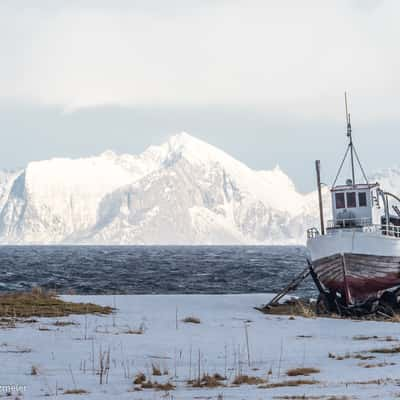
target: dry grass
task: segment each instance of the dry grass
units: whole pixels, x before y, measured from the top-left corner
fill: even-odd
[[[142,383],[141,384],[141,388],[146,389],[153,389],[154,387],[154,383],[150,380]]]
[[[290,319],[294,319],[293,315],[294,316],[301,316],[307,318],[312,318],[316,316],[316,309],[314,303],[310,303],[304,300],[298,299],[292,299],[280,304],[274,305],[267,309],[259,310],[267,314],[280,315],[284,315],[291,316]]]
[[[152,375],[155,376],[161,376],[162,374],[161,370],[159,366],[155,364],[152,364]]]
[[[150,381],[144,382],[141,385],[142,390],[143,389],[154,389],[160,391],[170,391],[175,389],[176,388],[173,384],[169,382],[163,383],[153,382],[149,380]]]
[[[216,373],[217,374],[212,375],[204,374],[201,378],[200,380],[194,380],[188,381],[188,384],[192,386],[197,388],[204,387],[212,388],[225,386],[226,385],[222,382],[227,378],[222,377],[221,375]]]
[[[394,342],[399,340],[391,336],[381,337],[374,335],[375,336],[357,335],[353,337],[353,340],[357,340],[361,341],[366,340],[377,340],[387,342]]]
[[[374,379],[376,380],[362,381],[357,381],[345,382],[346,386],[349,385],[381,385],[387,382],[387,380],[381,379]]]
[[[199,324],[201,323],[201,320],[198,318],[193,316],[189,316],[182,319],[182,322],[186,323]]]
[[[400,314],[396,313],[389,319],[390,322],[399,323],[400,321]]]
[[[63,392],[64,395],[69,395],[73,394],[77,395],[88,394],[89,392],[83,389],[68,389]]]
[[[391,322],[400,323],[400,314],[396,314],[392,317],[384,316],[386,315],[370,314],[361,316],[349,315],[351,316],[340,315],[333,313],[329,313],[317,314],[316,307],[316,303],[308,301],[307,299],[293,299],[293,298],[281,303],[271,306],[268,308],[260,308],[256,307],[256,309],[266,314],[281,315],[291,316],[289,319],[294,319],[295,316],[299,316],[307,318],[311,318],[320,317],[338,319],[364,320],[373,321]]]
[[[352,357],[350,353],[346,353],[345,355],[337,355],[333,353],[328,353],[328,357],[332,359],[339,360],[343,360],[348,359]]]
[[[155,389],[157,390],[164,391],[168,391],[175,390],[176,387],[171,383],[169,382],[167,382],[163,384],[155,382]]]
[[[297,368],[291,369],[286,372],[287,375],[292,377],[295,376],[308,376],[312,374],[315,374],[320,372],[320,370],[316,368],[304,367],[300,368]]]
[[[361,340],[359,341],[365,340],[378,339],[379,337],[374,335],[374,336],[358,335],[354,336],[353,335],[353,340]]]
[[[123,332],[125,334],[140,335],[144,333],[144,330],[142,329],[129,329]]]
[[[329,353],[328,356],[330,358],[337,360],[343,360],[353,358],[353,359],[364,360],[371,360],[377,358],[374,356],[370,355],[358,354],[360,353],[353,354],[347,353],[344,355],[337,355],[333,353]]]
[[[38,375],[38,370],[37,366],[33,365],[32,364],[31,369],[30,375],[34,376]]]
[[[136,384],[141,384],[145,382],[146,380],[146,375],[141,372],[139,372],[135,377],[133,383]]]
[[[381,363],[371,364],[367,364],[363,363],[357,364],[361,367],[366,368],[372,368],[383,367],[396,365],[396,363],[390,362],[392,363],[382,362]]]
[[[306,385],[312,385],[320,383],[318,382],[320,381],[312,380],[304,380],[300,379],[298,380],[289,380],[280,382],[270,383],[269,383],[265,385],[259,386],[259,388],[264,388],[266,389],[284,387],[292,387]]]
[[[17,347],[13,349],[0,350],[0,353],[5,353],[20,354],[29,353],[33,350],[27,347]]]
[[[7,318],[17,318],[44,317],[52,317],[67,316],[71,314],[86,314],[90,313],[109,314],[114,310],[110,307],[104,307],[89,303],[76,303],[63,301],[54,294],[50,292],[46,292],[35,288],[32,292],[0,294],[0,317]]]
[[[240,385],[244,384],[253,385],[257,385],[262,384],[266,382],[265,379],[263,379],[259,377],[244,375],[237,375],[234,379],[232,383],[235,385]]]
[[[352,358],[362,360],[371,360],[376,358],[375,356],[359,354],[355,354]]]
[[[378,348],[367,351],[370,353],[387,354],[391,354],[400,353],[400,346],[396,346],[398,347],[384,348]]]
[[[70,321],[58,321],[58,320],[52,325],[59,327],[61,327],[73,325],[78,325],[74,322]]]
[[[302,302],[298,301],[298,306],[300,310],[300,316],[302,316],[306,318],[315,318],[317,315],[316,310],[314,304],[309,304]]]
[[[155,381],[147,380],[146,375],[141,372],[139,372],[135,377],[133,383],[136,385],[141,385],[134,388],[132,389],[135,391],[139,391],[143,389],[153,389],[163,391],[170,391],[175,389],[175,386],[170,382],[163,383],[159,383]],[[159,374],[157,373],[161,370],[157,369],[154,369],[154,365],[152,365],[153,372],[156,372],[156,374],[153,373],[153,375],[161,375],[161,371]]]

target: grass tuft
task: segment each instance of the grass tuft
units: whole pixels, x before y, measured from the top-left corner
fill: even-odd
[[[112,307],[105,307],[89,303],[76,303],[64,301],[51,292],[47,292],[37,289],[33,289],[32,292],[8,293],[0,295],[0,317],[7,318],[20,318],[41,317],[56,317],[67,316],[73,314],[109,314],[113,312]]]
[[[161,376],[162,374],[161,370],[159,366],[155,364],[152,364],[152,375],[155,376]]]
[[[250,385],[256,385],[261,384],[266,382],[265,380],[259,377],[244,375],[237,375],[234,379],[232,383],[235,385],[247,384]]]
[[[391,354],[400,353],[400,346],[396,346],[398,347],[382,348],[378,348],[367,351],[370,353],[387,354]]]
[[[146,381],[146,377],[144,373],[140,372],[135,376],[133,383],[136,384],[141,384],[145,382]]]
[[[361,340],[359,341],[365,340],[378,339],[379,337],[375,335],[374,336],[360,335],[355,335],[357,336],[353,336],[353,340]]]
[[[193,316],[189,316],[182,319],[182,322],[186,323],[199,324],[201,323],[201,320],[198,318]]]
[[[291,369],[286,372],[287,375],[292,377],[295,376],[308,376],[312,374],[315,374],[320,372],[320,370],[316,368],[311,368],[304,367],[300,368],[297,368]]]
[[[372,368],[383,367],[396,365],[395,363],[391,362],[390,363],[386,362],[380,362],[382,363],[371,364],[367,364],[363,363],[357,364],[361,367],[369,369]]]
[[[315,380],[304,380],[300,379],[298,380],[290,380],[279,382],[271,383],[264,385],[258,387],[260,388],[264,388],[266,389],[284,387],[292,387],[306,385],[311,385],[318,384],[319,382]]]
[[[77,395],[88,394],[89,392],[83,389],[68,389],[63,392],[64,395],[69,395],[73,394]]]
[[[141,385],[141,388],[144,389],[154,389],[160,391],[170,391],[175,389],[176,388],[173,384],[169,382],[163,383],[153,382],[150,380],[145,382],[144,381]]]
[[[337,355],[333,353],[329,353],[328,356],[330,358],[337,360],[343,360],[352,358],[360,360],[369,360],[374,359],[377,357],[370,355],[366,355],[358,353],[354,354],[347,353],[344,355]]]
[[[57,320],[53,325],[59,327],[69,326],[72,325],[76,325],[76,323],[71,321],[61,321]]]
[[[188,381],[188,384],[192,386],[197,388],[206,387],[211,388],[225,386],[222,381],[224,381],[226,378],[217,373],[213,375],[204,374],[199,381],[198,379],[194,380]]]
[[[144,330],[142,329],[129,329],[127,330],[126,330],[122,333],[127,334],[136,335],[140,335],[144,333]]]
[[[30,375],[34,376],[38,375],[39,371],[38,373],[38,369],[37,366],[33,365],[32,364],[31,369]]]

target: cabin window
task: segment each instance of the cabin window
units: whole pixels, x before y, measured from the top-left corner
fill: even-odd
[[[359,207],[366,207],[367,205],[367,197],[365,192],[360,192],[358,193]]]
[[[344,193],[336,193],[335,196],[336,209],[340,209],[345,208],[345,198]]]
[[[356,203],[356,193],[354,192],[348,192],[347,194],[346,192],[347,208],[355,208],[357,206]]]

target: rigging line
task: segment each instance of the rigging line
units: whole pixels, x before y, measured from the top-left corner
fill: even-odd
[[[353,146],[354,153],[356,156],[357,161],[364,178],[367,184],[369,184],[368,179],[362,165],[358,156],[358,154],[355,147]]]
[[[332,185],[332,187],[334,187],[341,172],[343,167],[343,165],[347,157],[350,147],[350,145],[349,144],[346,150],[345,154],[343,158],[338,171],[334,181]]]

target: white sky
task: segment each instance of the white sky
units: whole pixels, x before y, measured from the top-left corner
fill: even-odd
[[[136,126],[134,118],[129,120],[132,144],[126,147],[114,132],[127,129],[113,113],[109,114],[108,124],[114,128],[108,135],[104,128],[94,132],[97,126],[94,120],[109,107],[117,107],[126,111],[139,110],[166,112],[170,110],[175,123],[166,126],[164,134],[172,133],[168,129],[186,130],[231,151],[253,166],[262,168],[278,162],[290,173],[295,168],[293,152],[286,157],[277,137],[291,131],[300,138],[302,131],[323,129],[325,123],[327,132],[339,128],[336,134],[340,135],[344,118],[343,90],[351,92],[353,122],[367,131],[383,120],[391,122],[386,130],[387,140],[396,138],[399,118],[400,70],[400,53],[398,49],[400,34],[400,2],[379,0],[169,0],[112,0],[47,0],[1,0],[0,6],[0,133],[12,149],[24,138],[37,144],[19,156],[11,157],[0,152],[0,166],[15,166],[34,158],[61,155],[93,154],[89,143],[98,142],[93,150],[110,147],[123,151],[134,151],[142,148],[146,139],[149,143],[161,139],[161,125],[156,128],[143,117]],[[241,152],[244,141],[249,139],[248,132],[238,130],[226,121],[213,129],[187,116],[201,110],[202,120],[212,117],[220,109],[228,110],[228,115],[241,115],[242,126],[246,131],[246,119],[254,131],[259,131],[252,146],[256,147],[262,130],[267,128],[264,139],[281,158],[269,153],[263,156],[269,159],[263,163],[261,155]],[[80,125],[79,121],[71,125],[72,133],[60,128],[66,122],[49,123],[49,112],[67,115],[77,113],[90,115],[92,122]],[[75,146],[71,154],[60,151],[68,135],[85,135],[80,148]],[[35,109],[35,123],[23,125],[10,121],[9,115],[27,119],[26,108]],[[32,139],[38,132],[38,126],[50,136],[45,144]],[[382,167],[396,161],[394,156],[388,160],[381,160]],[[260,115],[264,115],[264,124],[253,125]],[[304,150],[304,141],[299,140],[298,150]],[[284,121],[285,127],[280,127],[279,120]],[[303,179],[297,171],[297,181]]]

